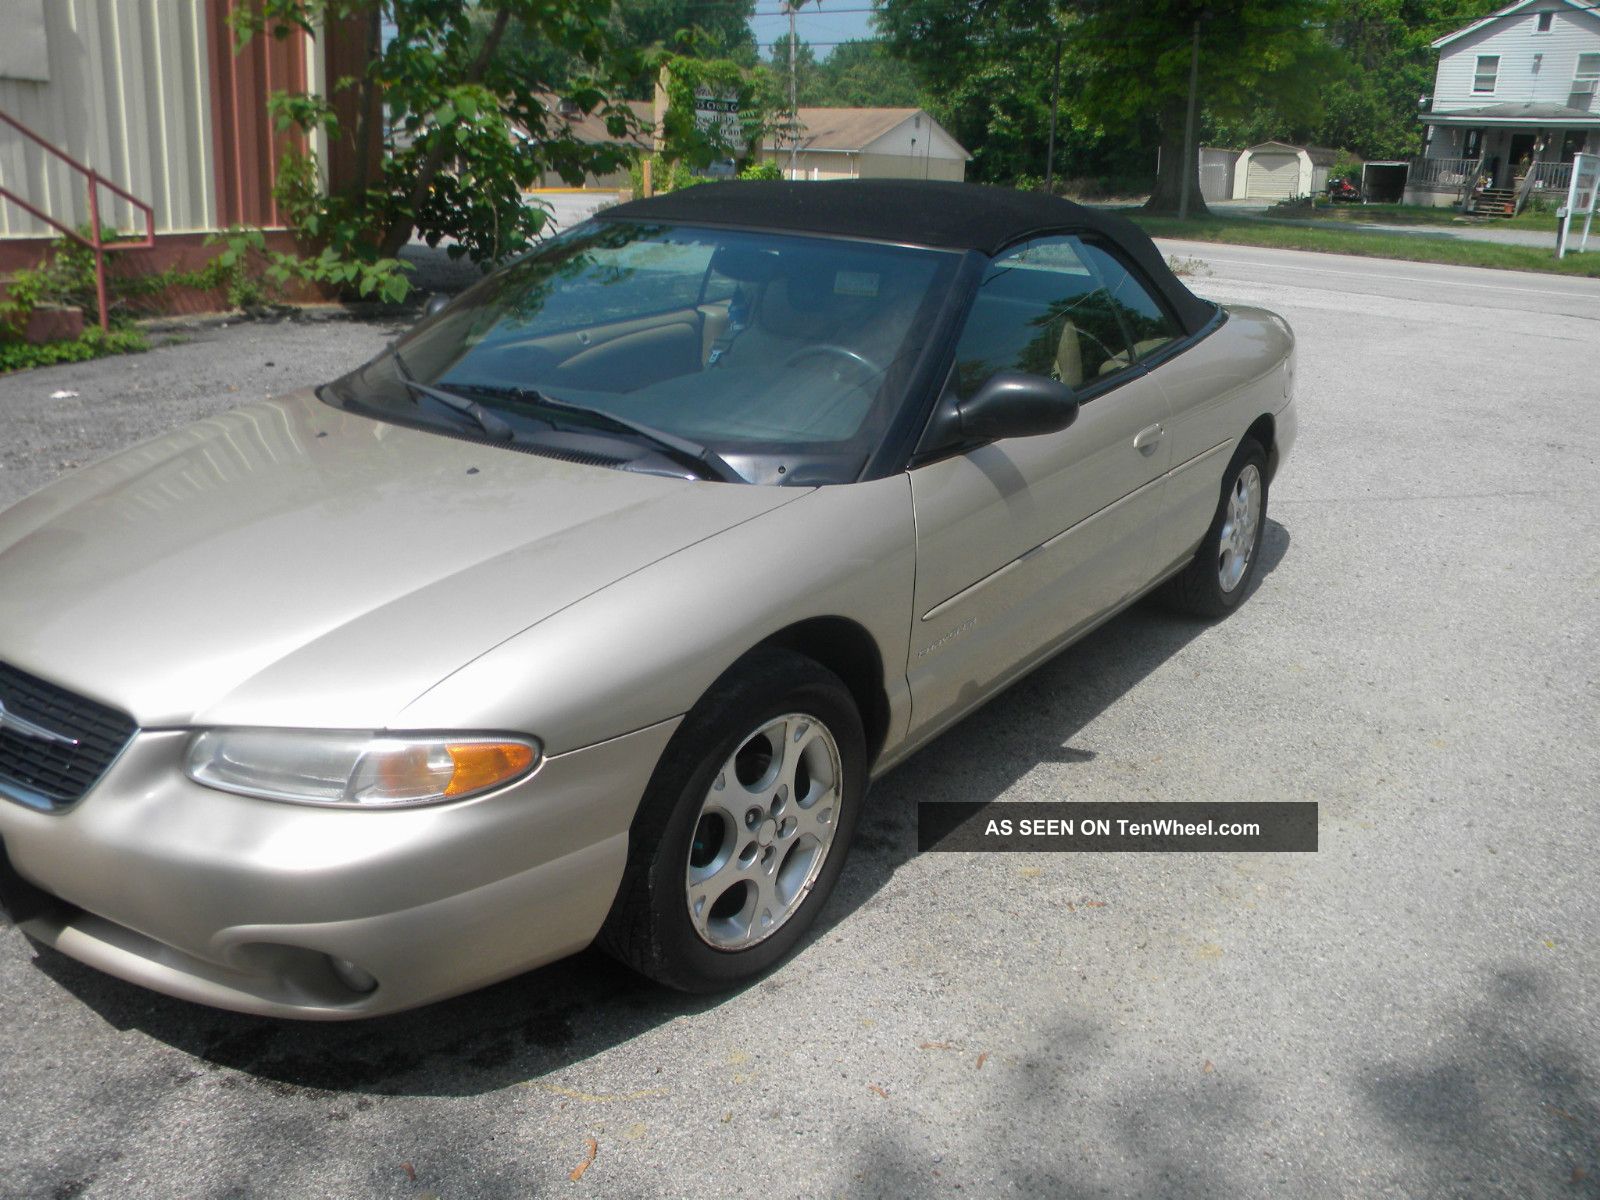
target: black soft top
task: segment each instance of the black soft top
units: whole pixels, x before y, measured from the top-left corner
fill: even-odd
[[[1170,305],[1188,332],[1195,333],[1216,314],[1216,306],[1195,296],[1174,275],[1146,233],[1119,216],[1046,195],[967,183],[906,180],[842,180],[823,182],[735,181],[698,185],[608,208],[597,214],[599,219],[746,227],[777,231],[844,236],[948,249],[978,251],[991,256],[1020,241],[1036,235],[1068,233],[1096,234],[1133,260]]]

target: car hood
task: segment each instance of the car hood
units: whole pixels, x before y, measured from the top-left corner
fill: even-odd
[[[804,490],[683,481],[555,460],[342,412],[304,392],[233,411],[134,447],[56,483],[0,514],[0,659],[127,711],[144,727],[210,724],[382,728],[417,695],[490,648],[600,588],[704,538],[808,494]]]

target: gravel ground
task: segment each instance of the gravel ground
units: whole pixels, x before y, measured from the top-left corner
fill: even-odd
[[[235,406],[336,377],[374,355],[407,327],[404,321],[364,321],[322,318],[307,320],[194,322],[154,336],[160,347],[147,354],[102,359],[0,377],[0,506],[14,502],[64,471],[84,465],[132,443]]]
[[[1282,311],[1299,332],[1301,440],[1273,491],[1261,588],[1233,618],[1211,627],[1136,608],[1070,650],[880,782],[834,902],[797,958],[761,983],[720,1000],[693,1000],[645,987],[593,953],[417,1013],[350,1026],[301,1026],[202,1010],[118,983],[0,931],[0,1197],[495,1197],[563,1192],[631,1196],[1105,1195],[1121,1197],[1600,1196],[1600,918],[1591,847],[1599,833],[1600,441],[1593,415],[1600,283],[1215,246],[1163,245],[1198,260],[1197,290]],[[0,378],[0,502],[129,441],[240,401],[328,377],[381,347],[395,328],[345,322],[217,327],[147,355]],[[1316,855],[915,855],[914,804],[921,799],[1061,800],[1318,799],[1322,846]]]

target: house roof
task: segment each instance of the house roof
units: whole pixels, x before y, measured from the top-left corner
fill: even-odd
[[[1547,126],[1600,127],[1600,111],[1593,112],[1558,104],[1525,102],[1521,103],[1506,103],[1422,114],[1420,120],[1428,125],[1530,124]]]
[[[748,228],[793,233],[854,237],[903,244],[994,253],[1032,236],[1078,232],[1097,234],[1121,248],[1159,288],[1189,331],[1196,331],[1216,314],[1216,306],[1189,293],[1144,231],[1119,216],[1042,194],[966,183],[893,179],[817,181],[733,181],[686,188],[604,209],[595,215],[599,221],[641,221]]]
[[[800,129],[799,148],[803,151],[859,152],[916,115],[925,116],[932,126],[939,125],[926,110],[913,107],[798,107],[797,112]],[[767,148],[787,148],[787,139],[769,136]],[[957,144],[964,159],[970,159],[970,155]]]
[[[651,146],[650,128],[653,122],[653,106],[650,102],[629,100],[624,102],[638,120],[640,130],[619,138],[611,134],[602,115],[594,113],[578,113],[562,116],[559,97],[549,94],[540,97],[550,114],[550,125],[554,127],[564,123],[579,142],[590,144],[614,143],[647,149]]]
[[[1518,1],[1433,41],[1431,45],[1436,50],[1493,24],[1500,19],[1530,8],[1536,4],[1547,6],[1552,0],[1518,0]],[[1555,3],[1573,11],[1585,13],[1589,16],[1600,18],[1600,14],[1595,11],[1593,0],[1554,0]]]

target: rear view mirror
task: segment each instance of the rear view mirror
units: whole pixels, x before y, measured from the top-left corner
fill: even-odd
[[[766,283],[776,276],[779,269],[779,258],[775,252],[722,244],[711,256],[710,269],[720,276],[743,283]]]
[[[1003,370],[990,377],[971,398],[958,403],[956,410],[961,435],[974,439],[997,439],[1034,436],[1061,431],[1071,425],[1076,418],[1079,406],[1072,389],[1063,383],[1042,376]]]

